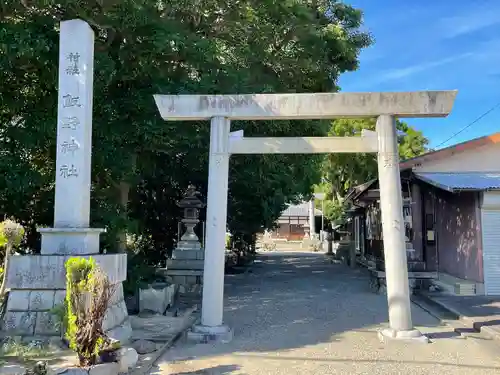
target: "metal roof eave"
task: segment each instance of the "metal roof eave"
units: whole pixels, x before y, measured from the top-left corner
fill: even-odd
[[[446,191],[453,193],[454,191],[454,189],[453,188],[439,183],[431,179],[424,176],[418,175],[419,174],[414,174],[415,177],[420,180],[431,185]]]
[[[467,192],[471,192],[494,191],[499,191],[500,188],[496,187],[486,187],[482,188],[472,187],[452,187],[438,182],[432,179],[417,173],[414,173],[415,178],[430,185],[438,188],[452,193]]]

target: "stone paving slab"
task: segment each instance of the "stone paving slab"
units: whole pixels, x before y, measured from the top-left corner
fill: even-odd
[[[132,336],[132,340],[146,340],[159,342],[172,340],[172,337],[192,326],[197,319],[195,312],[198,310],[195,307],[184,312],[182,316],[173,317],[171,316],[158,315],[142,316],[130,316],[130,321],[133,331]]]

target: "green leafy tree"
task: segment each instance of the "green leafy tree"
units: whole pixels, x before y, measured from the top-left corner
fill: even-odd
[[[79,18],[88,22],[95,31],[96,39],[94,88],[92,225],[109,229],[104,238],[108,251],[124,251],[127,246],[126,234],[135,234],[144,260],[152,263],[162,260],[175,239],[180,212],[176,204],[186,186],[193,182],[201,192],[206,192],[209,126],[208,122],[167,123],[159,117],[152,95],[198,93],[213,94],[279,92],[325,92],[338,90],[337,79],[340,73],[357,69],[359,51],[371,43],[369,35],[360,31],[362,12],[338,0],[284,1],[158,0],[66,0],[5,0],[0,7],[0,171],[4,177],[0,182],[0,209],[5,214],[14,214],[28,230],[28,243],[33,247],[37,246],[36,225],[52,225],[53,186],[55,167],[58,46],[58,25],[61,20]],[[250,238],[257,231],[273,222],[288,201],[310,193],[310,187],[320,179],[320,158],[291,155],[264,155],[260,156],[236,156],[231,160],[230,182],[229,229],[235,234]],[[263,121],[259,122],[235,122],[232,129],[244,129],[247,136],[272,136],[325,135],[330,124],[320,121]]]
[[[328,155],[325,159],[323,166],[323,174],[325,182],[319,189],[328,192],[328,202],[325,202],[327,208],[325,214],[331,219],[339,219],[343,213],[343,200],[348,191],[355,186],[359,185],[377,177],[377,160],[375,154],[346,154],[339,153]],[[396,125],[398,133],[399,153],[401,160],[411,158],[422,154],[427,151],[428,139],[423,136],[422,132],[418,131],[402,121],[397,120]],[[374,131],[376,126],[376,119],[340,119],[332,122],[329,135],[334,136],[360,136],[363,129]]]

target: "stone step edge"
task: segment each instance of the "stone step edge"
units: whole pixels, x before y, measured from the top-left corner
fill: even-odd
[[[411,301],[418,306],[445,324],[455,321],[459,323],[459,325],[451,324],[455,331],[460,334],[463,334],[463,329],[472,330],[478,333],[482,333],[492,339],[500,342],[500,332],[497,331],[469,317],[462,314],[454,308],[441,301],[434,300],[429,296],[424,293],[418,293],[418,294],[411,296]],[[441,314],[437,311],[436,306],[454,316],[453,320],[443,318]]]

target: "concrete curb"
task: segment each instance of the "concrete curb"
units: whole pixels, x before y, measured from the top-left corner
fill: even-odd
[[[440,308],[453,315],[455,320],[459,321],[463,327],[456,327],[452,325],[457,334],[462,328],[470,329],[483,334],[495,340],[500,341],[500,332],[497,331],[483,324],[483,321],[477,321],[471,317],[465,316],[459,311],[443,302],[438,300],[436,300],[425,294],[420,293],[410,299],[412,302],[429,313],[430,314],[441,321],[442,323],[449,324],[451,320],[445,319],[434,309],[432,305],[436,305]],[[419,299],[423,300],[423,304]]]

